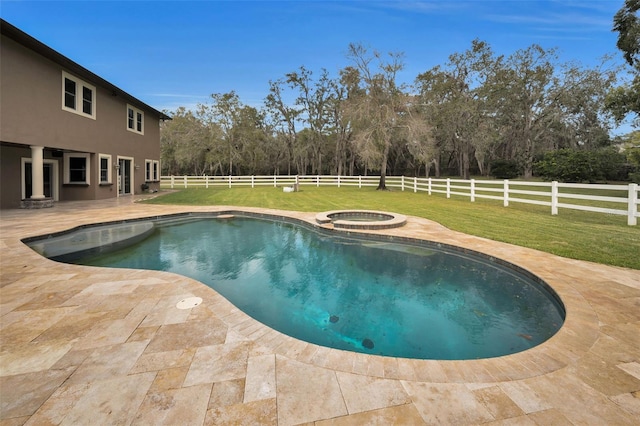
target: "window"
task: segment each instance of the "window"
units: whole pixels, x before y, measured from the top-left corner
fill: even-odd
[[[144,113],[140,110],[130,105],[127,105],[127,129],[130,131],[141,134],[144,134]]]
[[[64,83],[65,87],[65,94],[64,103],[65,107],[70,108],[75,110],[76,106],[75,98],[76,96],[76,85],[75,81],[66,78]]]
[[[159,181],[159,161],[155,160],[145,160],[145,181],[150,182],[155,182]]]
[[[112,174],[110,164],[111,166],[111,155],[99,154],[99,180],[100,184],[111,184],[112,180]]]
[[[150,182],[148,181],[152,181],[152,177],[153,177],[152,173],[153,161],[151,160],[145,160],[145,181]]]
[[[62,74],[62,109],[71,112],[90,118],[95,119],[95,96],[96,90],[95,86],[89,84],[63,71]]]
[[[92,104],[93,92],[89,89],[87,87],[83,87],[83,111],[85,114],[92,115]]]
[[[64,184],[81,184],[88,185],[90,182],[89,175],[90,177],[90,165],[89,161],[90,155],[88,154],[64,153]]]

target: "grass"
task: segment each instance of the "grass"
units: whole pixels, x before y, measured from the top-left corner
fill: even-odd
[[[298,193],[284,193],[281,188],[265,187],[251,188],[247,187],[204,189],[187,189],[163,195],[147,202],[157,204],[245,206],[309,212],[317,212],[340,209],[368,209],[390,211],[433,220],[453,230],[494,240],[532,248],[565,257],[640,270],[640,226],[627,226],[625,216],[610,215],[563,209],[555,216],[551,216],[549,207],[515,203],[505,208],[501,201],[481,200],[471,203],[467,197],[455,197],[446,200],[444,195],[429,195],[407,191],[377,191],[373,188],[335,187],[304,187]]]

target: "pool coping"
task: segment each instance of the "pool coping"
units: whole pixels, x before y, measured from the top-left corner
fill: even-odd
[[[565,323],[556,335],[537,347],[518,353],[495,358],[458,361],[420,360],[376,356],[326,348],[292,338],[261,324],[239,310],[217,293],[199,282],[166,272],[132,271],[131,276],[178,283],[184,290],[175,296],[179,300],[188,295],[203,297],[203,309],[208,309],[237,336],[256,345],[260,353],[331,371],[384,380],[399,380],[406,389],[409,383],[460,384],[477,387],[498,384],[503,390],[510,388],[505,383],[533,383],[540,378],[551,385],[562,371],[562,391],[555,390],[554,397],[561,401],[554,407],[568,419],[579,419],[586,413],[597,412],[600,419],[607,419],[603,412],[628,419],[634,404],[620,402],[616,399],[640,390],[640,377],[630,373],[622,380],[596,376],[585,368],[597,357],[617,372],[622,364],[640,365],[640,349],[627,347],[623,339],[634,341],[635,335],[626,330],[640,330],[640,320],[633,306],[640,302],[640,271],[612,267],[567,259],[534,250],[458,233],[426,219],[409,217],[405,227],[385,230],[349,231],[393,236],[397,233],[470,249],[514,264],[541,278],[562,298],[566,313]],[[37,291],[38,282],[46,282],[45,274],[53,278],[73,275],[99,276],[102,281],[108,282],[122,276],[121,272],[100,270],[98,275],[95,268],[60,264],[41,257],[23,244],[20,240],[45,233],[61,232],[71,227],[116,220],[134,220],[155,215],[241,211],[293,218],[318,227],[313,213],[226,206],[200,207],[187,206],[117,205],[105,203],[101,207],[84,211],[75,209],[83,203],[71,203],[52,211],[2,211],[2,308],[3,353],[7,354],[0,378],[6,380],[19,372],[52,371],[51,367],[36,369],[17,358],[24,344],[6,341],[7,331],[18,325],[28,303],[24,292]],[[584,392],[585,385],[603,397],[600,406],[564,407],[559,392]],[[619,343],[620,350],[606,353],[601,348],[612,339]],[[314,421],[331,418],[335,415],[303,417],[289,413],[293,418]],[[278,423],[291,424],[290,418],[279,412]],[[199,307],[193,309],[192,315],[197,315]],[[278,393],[280,399],[290,397]],[[567,384],[566,375],[573,378]],[[95,282],[87,282],[89,288]]]

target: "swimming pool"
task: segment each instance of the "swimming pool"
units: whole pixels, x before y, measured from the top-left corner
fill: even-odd
[[[167,270],[194,278],[213,288],[249,315],[269,326],[291,336],[319,345],[365,353],[410,358],[437,359],[469,359],[493,357],[521,351],[542,343],[554,334],[563,323],[564,309],[559,299],[544,283],[516,267],[506,266],[487,257],[415,240],[407,240],[400,244],[390,238],[341,235],[286,221],[238,217],[224,220],[186,216],[180,218],[153,220],[153,232],[144,231],[147,238],[130,246],[108,253],[92,254],[92,250],[83,250],[73,254],[87,253],[91,255],[74,261],[87,265]]]

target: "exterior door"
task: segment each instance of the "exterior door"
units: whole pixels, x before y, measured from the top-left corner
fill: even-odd
[[[132,160],[128,159],[123,159],[119,159],[118,178],[118,185],[119,195],[127,195],[132,193],[131,189],[132,187]]]
[[[53,162],[48,162],[45,160],[43,167],[43,191],[45,197],[52,198],[57,201],[57,197],[55,185],[56,185],[55,173],[57,172],[56,164]],[[29,161],[24,163],[23,183],[24,185],[24,199],[28,199],[33,195],[32,178],[32,163]]]

